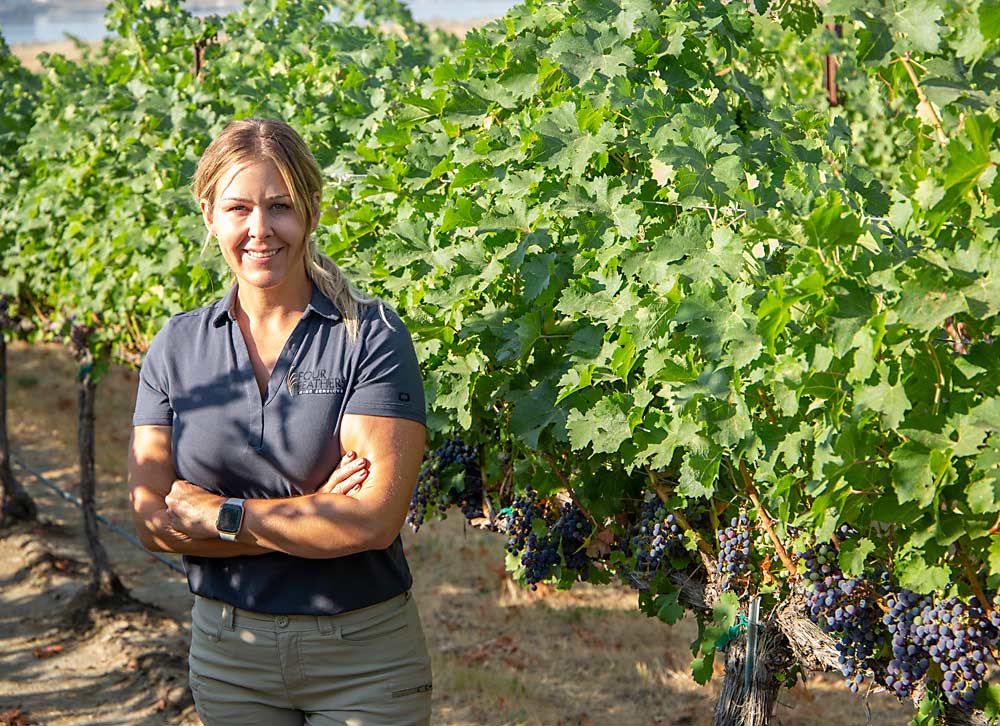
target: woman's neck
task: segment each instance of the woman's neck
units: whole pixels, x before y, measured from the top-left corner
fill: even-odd
[[[306,277],[304,282],[265,290],[250,286],[240,285],[237,292],[236,311],[238,317],[241,313],[256,327],[259,323],[269,327],[273,325],[282,326],[301,317],[311,299],[314,284]]]

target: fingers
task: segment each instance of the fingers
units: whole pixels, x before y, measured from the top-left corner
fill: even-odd
[[[369,463],[365,458],[357,456],[357,452],[349,451],[342,459],[338,466],[323,485],[316,492],[347,494],[358,488],[367,476]]]
[[[348,495],[359,491],[363,482],[368,474],[368,469],[365,467],[358,470],[347,479],[335,485],[331,490],[332,493]]]

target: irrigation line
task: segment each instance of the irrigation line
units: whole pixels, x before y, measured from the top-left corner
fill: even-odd
[[[122,538],[129,543],[160,561],[171,569],[183,575],[185,574],[184,569],[170,559],[159,553],[149,552],[135,536],[106,519],[101,514],[96,514],[96,519],[108,529]],[[11,460],[22,469],[37,478],[41,483],[78,508],[82,509],[82,502],[49,480],[41,473],[21,460],[16,455],[10,454]]]

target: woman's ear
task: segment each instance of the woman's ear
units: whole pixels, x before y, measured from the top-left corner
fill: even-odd
[[[313,220],[311,229],[314,231],[318,226],[321,209],[321,194],[317,191],[313,196]]]
[[[199,202],[203,217],[204,222],[210,235],[215,235],[214,231],[212,215],[212,206],[208,199],[201,199]]]

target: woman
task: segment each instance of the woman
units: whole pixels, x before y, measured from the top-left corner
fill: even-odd
[[[236,281],[225,298],[209,306],[174,316],[152,341],[141,370],[128,465],[135,528],[148,549],[183,554],[190,588],[194,595],[189,676],[196,706],[206,726],[250,725],[421,724],[429,721],[431,678],[428,653],[410,588],[412,582],[399,537],[424,450],[424,397],[410,335],[398,317],[381,304],[361,297],[310,238],[320,214],[321,174],[302,139],[283,121],[251,119],[230,123],[205,151],[196,170],[194,190],[207,225]]]

